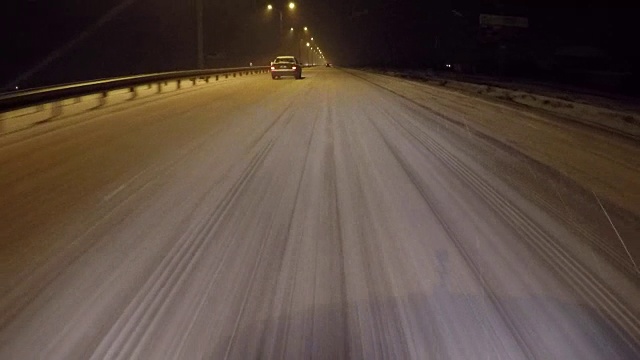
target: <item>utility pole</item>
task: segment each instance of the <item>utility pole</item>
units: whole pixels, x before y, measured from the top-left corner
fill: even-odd
[[[204,69],[204,42],[203,19],[203,0],[196,0],[196,12],[197,34],[197,65],[198,69]]]

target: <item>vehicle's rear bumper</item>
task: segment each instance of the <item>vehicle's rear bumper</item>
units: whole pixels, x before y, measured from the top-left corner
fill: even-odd
[[[286,69],[274,69],[276,70],[271,70],[271,74],[274,76],[296,76],[299,74],[298,70]]]

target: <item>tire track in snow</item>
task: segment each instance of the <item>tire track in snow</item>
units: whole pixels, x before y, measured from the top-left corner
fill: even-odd
[[[402,123],[394,118],[390,117],[396,124],[404,129],[407,134],[415,139],[438,158],[444,165],[455,173],[479,195],[518,232],[531,248],[548,264],[553,267],[559,277],[563,278],[566,284],[575,291],[606,319],[614,324],[614,329],[625,329],[617,334],[640,355],[640,319],[595,275],[572,257],[553,237],[532,220],[510,201],[505,198],[490,185],[453,155],[422,129],[416,126]],[[399,161],[409,174],[413,173],[408,163],[394,151]],[[420,179],[414,174],[413,179]],[[395,148],[387,142],[391,149]],[[524,340],[524,336],[518,336]]]
[[[186,277],[201,254],[201,250],[208,239],[207,235],[213,232],[223,218],[228,209],[266,157],[273,144],[271,140],[255,155],[241,176],[224,198],[205,223],[199,223],[194,225],[177,241],[176,245],[160,264],[130,304],[102,340],[90,358],[95,359],[110,358],[114,359],[129,358],[144,335],[154,318],[175,293],[181,280]]]

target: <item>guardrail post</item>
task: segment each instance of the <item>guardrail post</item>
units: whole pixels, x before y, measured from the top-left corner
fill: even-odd
[[[228,78],[229,75],[228,74],[224,74],[226,79],[227,78]]]
[[[157,93],[161,93],[162,89],[162,84],[163,83],[159,82],[157,84]]]
[[[51,103],[51,114],[50,118],[54,118],[61,115],[62,113],[62,106],[60,101],[56,101]]]
[[[181,89],[181,79],[178,79],[177,82],[177,88],[178,90]]]
[[[131,93],[130,101],[132,99],[135,99],[138,95],[137,90],[135,86],[129,88],[129,92]]]
[[[97,106],[104,106],[106,104],[106,100],[108,93],[107,91],[103,91],[99,99],[99,105]]]
[[[238,75],[234,72],[233,75],[234,78]]]
[[[216,75],[215,77],[217,82],[219,79],[219,75]]]

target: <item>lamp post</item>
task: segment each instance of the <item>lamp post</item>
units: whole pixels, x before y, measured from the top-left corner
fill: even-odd
[[[197,35],[197,63],[198,69],[204,69],[204,42],[203,19],[203,0],[196,0],[196,13]]]
[[[306,26],[302,28],[303,32],[300,33],[293,27],[290,28],[290,31],[293,38],[293,42],[297,40],[297,55],[299,60],[302,61],[302,50],[304,47],[305,43],[304,38],[305,38],[304,33],[308,33],[308,26],[307,28]]]
[[[282,9],[278,8],[275,8],[272,4],[268,4],[267,7],[268,11],[274,10],[278,11],[279,15],[279,30],[281,36],[283,32],[283,13]],[[287,6],[290,10],[294,10],[296,6],[294,2],[289,2]],[[203,1],[201,0],[196,0],[199,1]]]
[[[313,66],[315,64],[316,52],[317,45],[315,44],[314,37],[311,37],[310,35],[310,39],[307,45],[309,48],[310,49],[308,62]]]

